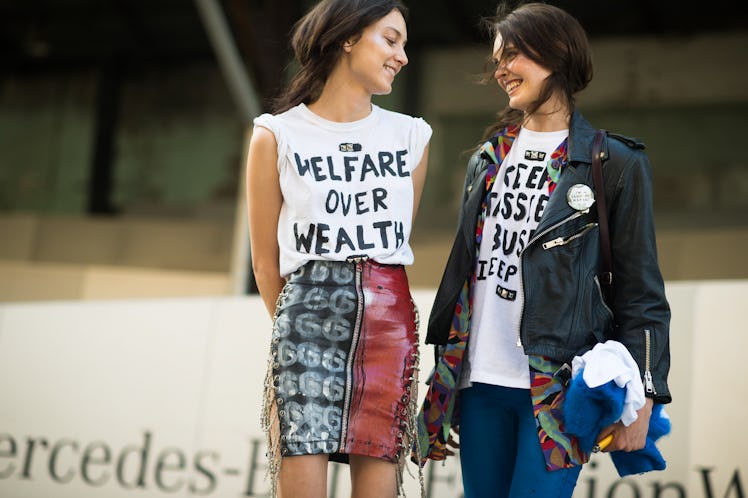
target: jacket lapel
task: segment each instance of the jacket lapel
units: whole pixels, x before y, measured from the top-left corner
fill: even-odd
[[[572,114],[570,129],[575,131],[568,138],[567,162],[560,175],[559,180],[545,208],[535,233],[540,233],[547,228],[577,211],[568,204],[567,197],[568,190],[574,185],[582,183],[587,185],[594,190],[589,172],[589,167],[591,163],[591,152],[592,140],[595,130],[577,110]]]

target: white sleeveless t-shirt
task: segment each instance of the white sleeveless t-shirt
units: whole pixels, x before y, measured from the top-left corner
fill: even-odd
[[[423,119],[385,110],[373,104],[371,114],[361,120],[343,123],[328,121],[310,111],[303,103],[279,115],[264,114],[254,119],[254,125],[266,128],[273,133],[277,141],[278,169],[283,202],[278,223],[278,240],[280,251],[280,273],[284,278],[310,260],[345,260],[351,257],[366,256],[380,263],[410,265],[413,261],[413,253],[409,244],[414,198],[412,174],[419,163],[431,136],[431,128]]]

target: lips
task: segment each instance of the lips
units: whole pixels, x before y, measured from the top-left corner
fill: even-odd
[[[398,68],[395,67],[390,65],[385,64],[385,68],[393,77],[397,75],[399,71]]]

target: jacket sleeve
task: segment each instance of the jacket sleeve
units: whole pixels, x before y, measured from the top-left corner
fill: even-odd
[[[425,343],[429,344],[444,345],[447,341],[454,313],[454,307],[460,291],[469,272],[469,266],[472,262],[469,255],[470,251],[466,245],[463,233],[467,226],[472,225],[472,221],[465,218],[471,214],[465,211],[472,211],[469,206],[475,203],[473,190],[473,186],[479,173],[482,161],[478,152],[471,156],[468,162],[463,186],[460,198],[460,208],[454,241],[439,285],[434,300],[429,319]]]
[[[465,208],[468,203],[468,200],[472,191],[472,186],[481,169],[483,160],[478,152],[474,152],[470,158],[467,165],[460,201],[460,209],[458,217],[457,231],[458,233],[465,222],[466,211]]]
[[[646,396],[654,398],[656,403],[670,403],[671,397],[667,381],[670,364],[669,331],[671,312],[665,293],[663,280],[658,263],[652,201],[652,179],[650,163],[642,147],[632,149],[617,140],[609,140],[609,153],[612,157],[618,153],[624,161],[611,161],[622,165],[620,172],[613,172],[614,186],[607,182],[608,198],[612,200],[609,206],[610,232],[613,256],[614,314],[617,326],[613,337],[626,346],[638,364],[644,383]]]

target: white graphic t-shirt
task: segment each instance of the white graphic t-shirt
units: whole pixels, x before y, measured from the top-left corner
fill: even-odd
[[[423,119],[385,110],[373,104],[371,114],[361,120],[343,123],[328,121],[310,111],[303,103],[279,115],[264,114],[254,119],[254,125],[267,128],[274,134],[278,145],[278,168],[283,201],[278,227],[281,275],[285,277],[310,260],[344,260],[349,257],[365,255],[383,264],[413,264],[413,255],[409,242],[414,194],[411,174],[420,161],[431,134],[431,128]]]
[[[517,388],[530,388],[528,360],[518,342],[523,300],[520,265],[520,254],[532,236],[538,225],[549,197],[547,168],[551,160],[551,155],[568,135],[568,130],[553,132],[536,132],[522,128],[498,172],[487,203],[487,212],[477,261],[468,352],[468,374],[463,376],[462,388],[474,382]]]

